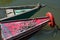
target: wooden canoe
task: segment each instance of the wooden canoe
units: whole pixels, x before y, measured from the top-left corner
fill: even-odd
[[[26,18],[30,17],[30,15],[34,14],[34,12],[38,11],[38,9],[40,9],[42,7],[42,5],[38,4],[37,5],[27,5],[27,6],[25,5],[25,6],[0,7],[0,10],[5,10],[3,12],[5,12],[7,16],[1,19],[0,19],[0,21],[2,21],[5,20],[6,21],[6,20],[15,20],[15,19]],[[29,16],[28,15],[29,15]]]

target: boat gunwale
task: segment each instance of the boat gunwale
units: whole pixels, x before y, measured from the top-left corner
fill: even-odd
[[[10,6],[4,7],[0,7],[0,9],[13,9],[23,7],[28,7],[37,6],[35,5],[23,5],[19,6]],[[38,2],[37,5],[40,5]]]
[[[4,23],[13,22],[24,21],[32,20],[37,19],[41,19],[50,18],[46,16],[44,17],[45,16],[41,17],[31,18],[22,19],[14,20],[5,21],[1,21],[0,23]]]

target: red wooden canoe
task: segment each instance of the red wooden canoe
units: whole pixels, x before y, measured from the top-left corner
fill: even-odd
[[[12,40],[19,38],[20,39],[29,35],[39,30],[45,25],[49,22],[51,22],[50,18],[48,17],[50,16],[45,16],[47,17],[36,18],[28,19],[24,19],[20,20],[22,19],[18,20],[8,21],[1,22],[0,26],[1,24],[1,35],[4,40],[9,40],[7,39]]]

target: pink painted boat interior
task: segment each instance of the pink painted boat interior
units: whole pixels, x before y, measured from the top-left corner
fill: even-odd
[[[19,20],[7,22],[1,22],[1,27],[2,31],[1,29],[2,35],[2,37],[6,39],[14,36],[15,35],[17,35],[23,32],[21,31],[24,30],[28,30],[28,29],[36,26],[41,25],[41,23],[45,22],[45,21],[49,19],[47,18],[36,18],[36,19],[24,20]],[[23,31],[24,32],[26,31]]]

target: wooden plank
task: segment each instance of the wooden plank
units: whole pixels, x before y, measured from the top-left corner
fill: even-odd
[[[14,12],[13,9],[6,9],[7,18],[8,17],[14,16]]]

